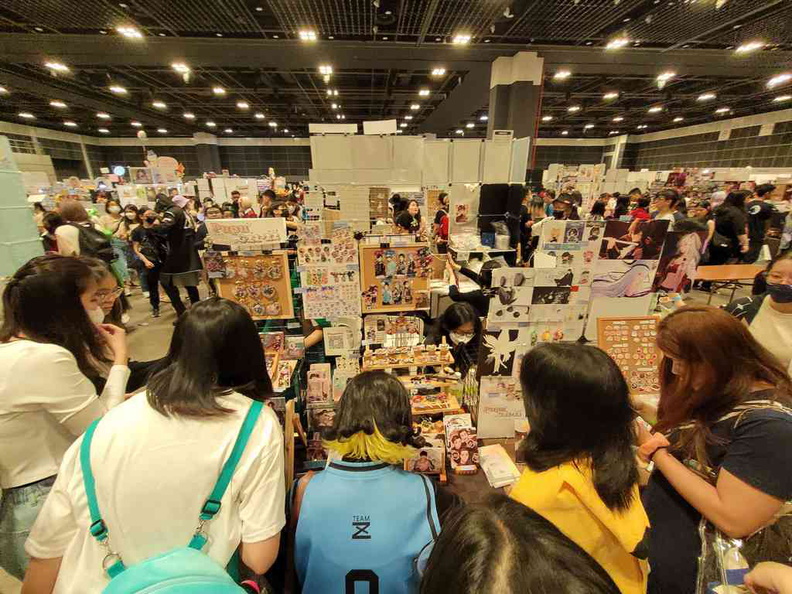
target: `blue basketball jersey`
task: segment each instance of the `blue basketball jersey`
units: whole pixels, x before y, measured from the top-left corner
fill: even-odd
[[[435,539],[440,526],[433,485],[426,477],[404,471],[388,464],[334,461],[308,483],[302,501],[295,538],[295,566],[305,594],[410,594],[418,591],[419,580],[414,562],[423,548]]]

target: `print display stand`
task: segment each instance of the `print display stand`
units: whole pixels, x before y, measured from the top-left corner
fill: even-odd
[[[660,391],[659,368],[661,354],[656,345],[658,318],[651,316],[637,316],[635,317],[603,317],[598,319],[597,326],[598,346],[602,349],[617,363],[626,380],[631,394],[637,397],[657,397]]]
[[[376,245],[360,245],[361,282],[362,288],[362,313],[396,313],[419,310],[428,310],[430,305],[429,294],[432,257],[427,243],[414,243],[395,245],[387,243]]]

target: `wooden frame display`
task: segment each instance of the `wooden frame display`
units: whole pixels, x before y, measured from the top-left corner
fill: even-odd
[[[427,243],[412,243],[404,245],[360,245],[361,282],[362,288],[362,313],[387,313],[429,309],[430,303],[429,295],[432,266],[432,257]]]
[[[659,320],[655,316],[620,317],[598,318],[597,344],[617,363],[623,374],[632,395],[651,396],[658,395],[660,391],[659,368],[661,354],[656,345],[657,328]]]
[[[214,252],[211,256],[211,267],[216,279],[217,292],[219,296],[238,303],[246,308],[254,320],[289,319],[294,317],[292,293],[287,255],[285,251],[276,251],[257,255],[244,255]]]

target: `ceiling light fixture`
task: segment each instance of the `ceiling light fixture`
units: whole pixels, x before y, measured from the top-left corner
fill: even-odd
[[[331,109],[335,110],[339,108],[339,105],[335,103],[332,103],[331,105]]]
[[[338,90],[334,89],[327,89],[326,94],[328,96],[338,96]]]
[[[611,40],[606,44],[605,49],[608,50],[613,50],[622,48],[629,44],[630,40],[626,37],[618,37]]]
[[[637,126],[636,129],[642,130],[647,128],[647,125],[643,124]]]
[[[214,86],[212,89],[213,94],[218,96],[222,96],[226,95],[226,91],[223,87],[219,86]]]
[[[662,89],[666,85],[668,81],[676,75],[676,73],[672,71],[667,71],[660,74],[656,77],[656,81],[658,88]]]
[[[140,30],[135,27],[131,26],[120,26],[116,27],[116,31],[123,36],[130,39],[142,39],[143,35]]]
[[[35,117],[32,113],[26,112],[22,112],[18,113],[18,116],[24,119],[35,119]]]
[[[132,126],[138,128],[142,127],[142,123],[138,121],[131,121],[130,124]]]
[[[64,126],[71,127],[77,127],[77,123],[73,121],[67,120],[68,121],[64,121]]]
[[[317,35],[315,31],[306,29],[298,32],[299,37],[301,41],[310,42],[315,42],[317,39]]]
[[[272,121],[271,120],[268,124],[269,126],[273,128],[277,128],[278,124],[276,122]]]
[[[567,130],[563,130],[560,134],[565,136],[569,134],[569,131]]]
[[[792,99],[792,95],[782,95],[775,97],[772,102],[784,102],[789,100]]]
[[[542,121],[547,122],[554,120],[552,115],[546,115],[542,117]]]
[[[238,109],[242,109],[245,110],[250,108],[249,103],[245,101],[237,101],[236,106]]]
[[[420,109],[420,105],[416,103],[412,104],[411,104],[410,108],[412,111],[416,111]]]
[[[710,93],[706,93],[702,94],[697,97],[697,101],[707,101],[715,99],[718,96],[714,93],[708,92]]]
[[[66,108],[67,106],[68,105],[64,102],[59,100],[53,100],[49,102],[49,105],[56,108]]]
[[[650,113],[658,113],[662,111],[664,107],[660,106],[653,106],[648,109],[649,114]]]
[[[609,135],[615,135],[620,133],[620,131],[618,130],[611,130],[610,132],[609,130]]]
[[[589,124],[584,125],[584,130],[586,129],[590,129],[595,127],[595,124],[591,123],[587,123]]]
[[[457,129],[455,134],[462,135],[464,134],[464,130],[462,129]]]
[[[185,63],[181,62],[174,62],[171,66],[175,71],[181,74],[187,74],[191,72],[191,69]]]
[[[554,80],[565,80],[571,76],[571,72],[568,70],[558,70],[560,71],[556,71],[553,77]]]
[[[730,112],[732,110],[728,107],[721,107],[715,110],[716,115],[717,114],[721,114]]]
[[[431,90],[423,88],[425,89],[420,89],[418,93],[419,95],[420,96],[428,96],[430,95],[430,91]]]
[[[216,123],[212,121],[207,121],[205,125],[208,127],[212,128],[216,127]]]
[[[465,34],[460,33],[455,35],[452,40],[452,44],[463,45],[470,43],[471,39],[471,35]]]
[[[431,75],[437,77],[444,76],[446,73],[446,69],[441,67],[437,67],[439,68],[435,68],[431,71]]]
[[[405,122],[402,122],[400,125],[401,128],[405,128],[409,125]]]
[[[407,120],[412,120],[413,118],[413,116],[411,115],[408,115],[404,116],[404,119]]]
[[[603,97],[604,100],[610,100],[615,99],[619,97],[619,93],[614,91],[613,92],[609,92],[604,94]]]
[[[466,124],[466,128],[470,129],[474,128],[475,124],[471,122],[470,122]]]
[[[333,69],[331,65],[320,65],[319,68],[319,73],[325,75],[329,75],[333,73]]]
[[[4,94],[8,94],[9,93],[7,89],[5,87],[1,87],[0,85],[0,95]]]
[[[160,109],[167,109],[167,104],[162,101],[158,100],[152,102],[152,106],[155,108]]]
[[[99,118],[104,120],[108,120],[111,119],[111,115],[105,112],[99,112],[95,115]]]
[[[165,134],[169,131],[167,129],[163,128],[159,128],[158,127],[157,132],[161,134]]]
[[[188,120],[194,120],[196,116],[195,115],[194,113],[190,112],[184,112],[183,115],[184,118]]]
[[[231,128],[226,128],[225,130],[224,128],[224,133],[231,134],[233,133],[233,129]]]
[[[792,73],[783,73],[773,77],[768,81],[767,86],[769,88],[773,88],[777,86],[781,85],[791,80],[792,80]]]
[[[582,109],[581,106],[575,105],[571,106],[569,106],[567,110],[568,112],[573,113],[580,111]]]
[[[754,40],[755,41],[746,42],[738,46],[734,51],[737,54],[744,54],[752,52],[763,48],[766,44],[762,41]]]
[[[684,117],[680,116],[678,116],[673,119],[674,124],[675,123],[676,123],[684,121]]]
[[[480,122],[481,121],[488,121],[488,115],[486,114],[484,114],[479,117]]]
[[[112,93],[120,95],[126,95],[128,92],[126,88],[122,86],[118,85],[113,85],[109,87],[109,89]]]
[[[54,61],[48,61],[43,65],[49,69],[55,72],[68,72],[69,68],[64,64],[60,62]]]
[[[620,116],[617,116],[612,119],[613,122],[620,122],[624,120],[624,117]]]
[[[261,112],[257,112],[254,116],[255,118],[260,120],[265,118],[265,114]]]
[[[100,128],[99,127],[98,132],[104,134],[108,134],[110,133],[109,129],[105,128]]]
[[[289,133],[289,129],[283,129],[283,133]]]

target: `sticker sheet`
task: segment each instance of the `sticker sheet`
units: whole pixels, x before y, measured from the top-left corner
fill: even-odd
[[[331,370],[331,365],[328,363],[318,363],[310,365],[307,375],[307,393],[306,398],[308,408],[320,407],[332,405]]]
[[[429,281],[432,269],[432,257],[427,244],[411,244],[404,246],[391,246],[387,247],[367,245],[360,245],[362,277],[362,308],[364,313],[373,313],[407,311],[425,309],[429,309]]]

